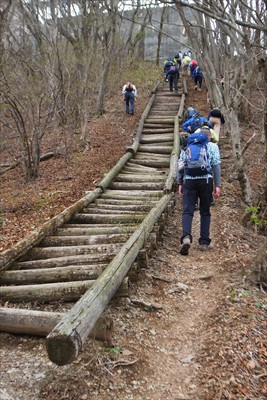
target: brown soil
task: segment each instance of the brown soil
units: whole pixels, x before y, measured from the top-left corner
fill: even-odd
[[[106,344],[88,340],[77,360],[69,366],[59,367],[48,361],[43,338],[5,334],[1,333],[0,399],[9,398],[3,394],[7,392],[12,399],[75,400],[97,399],[140,400],[204,400],[235,399],[260,400],[267,399],[266,364],[267,359],[266,338],[266,293],[249,280],[251,267],[259,247],[265,240],[254,231],[245,227],[240,223],[244,212],[237,181],[229,179],[232,169],[229,144],[225,143],[221,146],[222,166],[222,195],[212,209],[211,237],[215,248],[207,253],[201,253],[197,247],[199,228],[199,215],[196,211],[193,230],[194,241],[187,258],[179,254],[181,227],[181,199],[177,198],[177,204],[169,219],[162,240],[149,262],[148,268],[141,271],[137,281],[131,283],[131,295],[129,299],[115,299],[108,308],[107,315],[112,316],[115,324],[112,343]],[[1,250],[6,249],[32,229],[59,212],[95,186],[123,153],[131,138],[147,100],[144,96],[138,105],[134,117],[126,117],[122,111],[109,113],[90,126],[90,146],[86,153],[77,152],[69,165],[60,157],[42,163],[40,178],[35,184],[24,185],[20,170],[13,170],[2,177],[1,193],[4,222],[2,233]],[[261,174],[260,161],[262,153],[258,129],[258,135],[254,143],[246,152],[246,164],[252,169],[254,190]],[[209,112],[205,92],[193,92],[191,81],[187,105],[193,104],[204,116]],[[251,135],[251,130],[244,129],[244,143]]]

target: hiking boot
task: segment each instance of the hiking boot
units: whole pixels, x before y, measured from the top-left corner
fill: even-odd
[[[208,244],[200,244],[199,246],[199,250],[204,252],[207,251],[211,250],[213,247],[213,246],[210,242],[209,246]]]
[[[190,246],[190,240],[189,236],[187,236],[183,239],[182,244],[182,246],[180,250],[180,254],[183,255],[188,255]]]
[[[197,90],[201,92],[201,88],[200,88]]]
[[[195,86],[194,88],[195,92],[197,90],[197,86]]]

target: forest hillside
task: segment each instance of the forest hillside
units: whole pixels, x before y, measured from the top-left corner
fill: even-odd
[[[73,364],[58,368],[47,359],[44,339],[0,333],[1,350],[0,387],[4,399],[81,400],[91,399],[144,400],[203,400],[240,399],[263,400],[267,398],[266,362],[267,351],[266,342],[266,286],[257,282],[257,254],[266,239],[257,232],[257,224],[242,225],[246,207],[241,200],[240,187],[234,173],[231,151],[225,128],[220,149],[222,160],[222,195],[213,208],[211,228],[214,250],[200,255],[194,244],[188,257],[179,255],[181,226],[181,200],[178,196],[176,206],[168,221],[162,240],[150,259],[148,268],[141,271],[136,280],[131,282],[131,295],[129,299],[113,300],[107,312],[115,321],[113,334],[108,344],[88,340],[81,354]],[[34,228],[58,213],[96,185],[103,176],[116,162],[132,139],[137,123],[149,97],[149,88],[140,82],[138,86],[139,92],[135,116],[125,116],[120,86],[109,99],[106,113],[89,125],[89,140],[87,149],[79,148],[79,134],[73,136],[73,155],[69,160],[59,154],[41,163],[40,178],[33,183],[25,183],[19,166],[1,176],[2,219],[1,232],[1,249],[4,250],[23,237]],[[255,137],[244,154],[247,172],[250,176],[255,191],[259,190],[264,151],[261,144],[260,127],[254,119],[252,126],[242,122],[242,145],[246,143],[255,131]],[[203,116],[207,116],[210,106],[207,101],[206,85],[201,92],[194,92],[192,82],[188,80],[189,91],[185,105],[194,105]],[[53,135],[45,143],[45,152],[49,153],[54,148]],[[198,236],[199,217],[197,212],[194,219],[193,235]],[[252,96],[257,103],[257,89]]]

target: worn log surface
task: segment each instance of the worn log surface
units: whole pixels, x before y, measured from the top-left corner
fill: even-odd
[[[51,312],[22,309],[6,308],[0,307],[0,329],[2,332],[6,332],[18,334],[24,334],[42,336],[47,336],[49,333],[63,317],[64,313]],[[113,329],[113,320],[109,317],[101,316],[96,323],[89,335],[91,338],[104,341],[108,339]],[[0,398],[2,400],[1,395]]]
[[[45,283],[68,282],[74,281],[93,280],[97,279],[104,270],[108,264],[91,264],[89,265],[70,265],[63,267],[36,269],[25,270],[5,271],[0,274],[0,284],[8,285],[9,284],[13,284],[17,285],[22,284],[40,284]]]
[[[103,312],[108,303],[115,294],[118,288],[144,244],[146,239],[153,229],[155,223],[159,218],[173,196],[171,193],[162,197],[157,206],[148,215],[136,231],[127,242],[95,283],[93,287],[78,301],[72,309],[59,323],[51,333],[47,336],[47,349],[50,360],[59,365],[64,365],[70,363],[77,357],[82,345],[93,327],[96,321]]]
[[[136,279],[136,273],[131,273],[131,266],[135,264],[135,269],[146,267],[153,250],[157,248],[157,240],[161,237],[168,214],[172,208],[176,176],[177,156],[179,149],[179,117],[183,112],[182,83],[179,79],[179,94],[171,93],[167,87],[158,83],[136,129],[133,141],[116,165],[107,173],[93,191],[86,192],[83,198],[36,230],[11,249],[0,256],[0,300],[13,307],[12,303],[21,303],[19,309],[26,302],[28,307],[38,304],[38,309],[44,308],[43,304],[53,302],[53,308],[59,302],[77,303],[52,326],[46,325],[47,347],[49,358],[58,365],[64,365],[75,359],[83,344],[110,301],[116,295],[129,295],[127,274]],[[38,330],[38,322],[34,323],[34,318],[25,314],[24,321],[17,313],[17,324],[13,322],[13,329],[20,333],[41,334]],[[37,322],[41,319],[35,314]]]
[[[32,301],[40,303],[44,303],[58,301],[71,302],[76,301],[97,281],[93,280],[83,280],[85,281],[63,282],[41,284],[27,285],[5,286],[0,286],[0,297],[2,300],[16,303],[19,302],[30,302]],[[116,296],[120,297],[128,295],[128,280],[121,281],[120,289],[116,292]]]

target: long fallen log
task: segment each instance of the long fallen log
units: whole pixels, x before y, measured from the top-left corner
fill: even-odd
[[[89,280],[85,281],[64,282],[56,283],[52,283],[31,285],[9,286],[0,287],[0,299],[3,301],[7,301],[16,303],[19,302],[32,302],[45,303],[55,301],[73,302],[79,300],[84,293],[90,288],[91,288],[96,281],[94,280]],[[119,297],[127,297],[129,293],[128,280],[126,277],[122,282],[116,294]]]
[[[42,336],[48,335],[54,328],[64,315],[64,313],[42,311],[10,308],[2,308],[0,310],[0,331],[18,334],[24,334]],[[88,336],[94,339],[105,341],[110,338],[113,328],[113,321],[111,317],[101,316]]]
[[[154,226],[167,206],[173,195],[169,194],[162,197],[157,206],[153,208],[145,219],[136,231],[126,243],[106,269],[97,280],[91,289],[86,292],[86,293],[63,318],[48,336],[46,342],[49,359],[58,365],[63,365],[71,363],[77,356],[96,321],[100,316],[114,295],[146,241]]]

